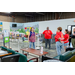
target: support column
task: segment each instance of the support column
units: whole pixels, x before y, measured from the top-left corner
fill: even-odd
[[[59,14],[57,13],[55,13],[55,19],[59,19]]]
[[[12,16],[12,22],[15,22],[15,18],[16,17]]]

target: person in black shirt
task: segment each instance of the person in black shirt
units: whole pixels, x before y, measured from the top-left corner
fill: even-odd
[[[71,31],[69,31],[69,47],[71,43]]]

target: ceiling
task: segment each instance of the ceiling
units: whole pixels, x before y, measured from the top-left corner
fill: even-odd
[[[49,12],[14,12],[8,13],[4,12],[0,12],[0,15],[4,15],[11,16],[23,16],[32,17],[36,16],[43,15],[47,14]],[[51,12],[50,11],[50,13],[51,13]]]

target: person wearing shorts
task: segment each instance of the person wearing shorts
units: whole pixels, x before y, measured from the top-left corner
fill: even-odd
[[[64,41],[63,39],[64,43],[64,48],[66,52],[66,49],[69,45],[69,34],[67,29],[65,29]]]

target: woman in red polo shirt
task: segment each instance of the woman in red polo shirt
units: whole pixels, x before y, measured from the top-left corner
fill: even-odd
[[[45,40],[45,48],[47,48],[47,43],[49,43],[49,50],[51,48],[51,44],[52,34],[53,34],[51,30],[50,31],[48,26],[47,28],[48,29],[43,32]]]
[[[63,39],[64,39],[62,31],[62,29],[63,28],[59,27],[58,26],[55,38],[56,46],[57,54],[60,55],[61,55],[61,49],[64,49],[64,44]]]
[[[64,48],[66,52],[66,49],[69,45],[69,33],[67,29],[65,29],[64,41],[63,39],[64,43]]]

